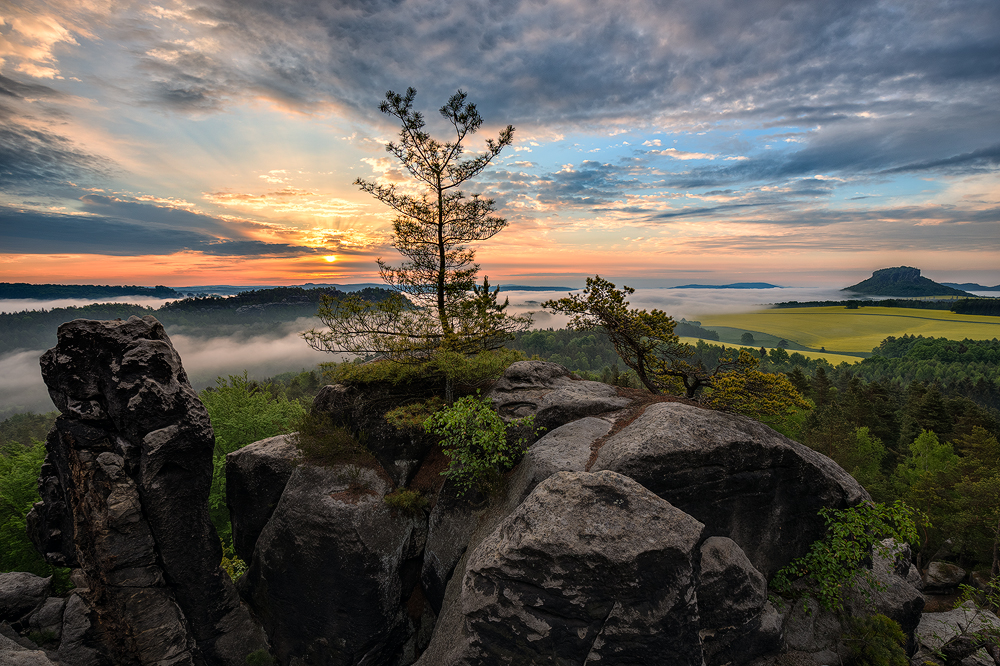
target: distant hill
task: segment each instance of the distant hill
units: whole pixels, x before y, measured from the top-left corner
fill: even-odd
[[[876,270],[869,279],[841,290],[868,295],[906,297],[939,296],[973,296],[964,291],[943,285],[921,276],[919,269],[911,267],[901,266]]]
[[[670,287],[670,289],[764,289],[783,288],[769,283],[755,282],[750,283],[735,283],[724,285],[712,285],[692,284]]]
[[[967,291],[1000,291],[1000,285],[991,287],[985,286],[975,283],[941,283],[942,285]]]
[[[0,299],[27,299],[48,300],[72,298],[83,299],[90,299],[113,298],[127,296],[141,296],[157,298],[182,298],[182,294],[166,286],[145,287],[141,286],[79,285],[9,283],[0,283]]]

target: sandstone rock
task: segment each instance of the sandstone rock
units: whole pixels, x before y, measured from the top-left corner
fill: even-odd
[[[79,593],[73,593],[68,597],[63,614],[63,622],[58,653],[60,663],[75,666],[115,666],[115,660],[108,653],[110,649],[108,642],[95,626],[92,617],[94,613],[89,605]]]
[[[574,380],[567,369],[557,364],[539,361],[519,361],[510,366],[488,395],[501,416],[507,418],[520,418],[531,415],[535,415],[535,426],[551,430],[571,421],[621,409],[629,404],[631,400],[619,396],[615,388],[599,382]]]
[[[665,500],[704,523],[708,534],[729,537],[741,547],[757,570],[769,578],[791,560],[806,553],[811,544],[825,534],[825,523],[818,513],[822,507],[845,508],[869,498],[867,491],[831,460],[779,434],[760,423],[741,416],[712,411],[679,403],[658,403],[649,406],[642,415],[603,444],[591,471],[610,470],[629,476]]]
[[[43,578],[27,572],[0,573],[0,621],[17,622],[41,606],[51,592],[51,578]]]
[[[865,615],[874,611],[885,615],[899,624],[907,639],[906,652],[911,655],[917,649],[914,633],[921,620],[925,599],[921,591],[912,585],[912,565],[909,545],[896,542],[892,539],[882,540],[882,545],[888,548],[888,555],[883,555],[878,548],[873,549],[872,555],[871,572],[878,584],[875,588],[863,582],[849,592],[847,600],[848,611],[856,616]]]
[[[28,625],[31,631],[50,635],[55,642],[60,639],[63,620],[63,613],[67,599],[58,597],[50,597],[30,616]]]
[[[299,453],[289,434],[274,437],[253,443],[226,456],[226,493],[231,519],[234,549],[237,555],[246,562],[251,561],[256,541],[270,518],[296,465]]]
[[[54,666],[53,662],[47,657],[44,651],[26,648],[10,638],[0,633],[0,663],[4,666]]]
[[[924,577],[924,590],[930,593],[951,591],[958,587],[965,579],[967,572],[959,566],[950,563],[938,561],[933,561],[928,565]]]
[[[385,382],[356,386],[331,385],[322,388],[313,401],[313,413],[328,415],[335,423],[345,426],[355,434],[364,433],[365,446],[376,458],[381,466],[398,486],[408,485],[434,441],[422,431],[401,430],[386,421],[384,417],[387,411],[418,399],[431,397],[439,387],[434,381],[421,381],[397,386]]]
[[[464,639],[440,664],[546,663],[644,663],[701,664],[694,565],[704,526],[627,478],[613,473],[560,472],[549,477],[471,554],[462,587],[461,606],[464,617]]]
[[[59,344],[41,357],[42,374],[54,402],[62,413],[47,440],[47,455],[40,482],[43,500],[28,515],[32,539],[50,563],[82,567],[91,587],[83,604],[94,604],[92,636],[106,637],[110,658],[121,663],[193,662],[196,653],[217,664],[243,664],[246,654],[267,645],[264,635],[240,601],[227,574],[220,569],[221,547],[209,519],[207,501],[211,482],[214,439],[207,413],[188,382],[180,360],[159,322],[150,317],[108,322],[79,320],[59,326]]]
[[[378,471],[349,464],[324,468],[306,464],[295,468],[270,519],[258,540],[250,568],[240,580],[241,592],[257,610],[271,638],[274,651],[282,663],[318,663],[330,666],[353,664],[395,664],[415,630],[405,611],[417,585],[426,533],[425,520],[396,514],[382,500],[391,485]]]
[[[698,592],[701,628],[712,628],[742,625],[757,616],[763,608],[767,595],[767,583],[762,574],[755,569],[741,548],[733,541],[725,537],[710,537],[700,546],[700,580]]]
[[[423,589],[436,613],[440,613],[447,584],[470,539],[486,509],[456,495],[450,482],[442,490],[429,518],[427,543],[421,574]],[[541,482],[557,471],[584,471],[590,456],[592,443],[609,432],[612,423],[593,417],[587,417],[564,425],[549,432],[531,446],[507,481],[506,502],[514,508]]]
[[[920,658],[931,656],[934,651],[941,650],[965,666],[990,665],[993,660],[986,652],[975,647],[973,642],[961,640],[971,634],[992,630],[1000,632],[1000,618],[988,610],[980,610],[970,601],[951,611],[934,613],[924,613],[915,634],[921,650],[914,656],[914,661]]]

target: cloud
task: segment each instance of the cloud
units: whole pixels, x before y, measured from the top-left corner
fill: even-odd
[[[85,208],[89,208],[88,214],[71,214],[0,206],[0,239],[5,252],[31,254],[98,254],[120,256],[170,254],[186,250],[226,256],[295,256],[315,253],[323,250],[285,243],[270,243],[247,239],[220,238],[203,229],[223,230],[225,226],[220,220],[179,210],[121,201],[97,195],[87,195]]]

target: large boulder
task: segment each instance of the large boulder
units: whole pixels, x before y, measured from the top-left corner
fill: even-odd
[[[429,517],[428,536],[421,576],[421,580],[425,593],[435,612],[440,613],[449,580],[486,511],[485,506],[476,503],[470,498],[456,496],[454,486],[449,483],[444,486]],[[548,432],[530,447],[515,470],[508,477],[505,490],[505,502],[513,509],[540,483],[556,472],[565,471],[585,471],[590,457],[592,444],[608,433],[613,424],[600,418],[588,417],[566,424]]]
[[[539,361],[520,361],[511,365],[496,383],[488,395],[501,416],[509,419],[535,416],[534,426],[552,430],[571,421],[622,409],[630,403],[630,399],[619,396],[615,388],[603,383],[576,379],[565,367],[554,363]]]
[[[51,591],[51,578],[43,578],[27,572],[0,573],[0,621],[17,622],[42,605],[46,600]]]
[[[462,637],[454,641],[452,651],[434,663],[443,664],[556,663],[641,663],[702,664],[696,590],[696,563],[704,526],[627,478],[613,473],[560,472],[543,481],[471,554],[462,586],[460,604],[465,619]]]
[[[44,651],[25,647],[0,632],[0,663],[4,666],[56,666],[46,655]]]
[[[294,435],[280,435],[253,443],[226,456],[226,500],[230,511],[234,549],[237,555],[246,562],[251,561],[257,539],[270,518],[298,461],[299,452],[294,442]]]
[[[960,663],[964,666],[985,666],[995,661],[988,652],[991,647],[995,653],[1000,653],[995,644],[985,649],[974,637],[989,634],[997,635],[1000,631],[1000,619],[991,611],[977,607],[972,601],[968,601],[950,611],[923,614],[916,630],[916,637],[919,649],[913,659],[914,664],[944,664],[935,657],[942,653],[950,660],[946,663]]]
[[[675,402],[650,404],[641,416],[603,443],[591,471],[608,470],[629,476],[662,498],[704,523],[708,534],[729,537],[739,545],[759,572],[769,578],[792,559],[805,554],[812,543],[825,534],[825,522],[817,513],[824,507],[843,509],[869,498],[867,492],[835,462],[751,419]]]
[[[417,619],[407,616],[407,605],[416,592],[426,532],[424,516],[411,517],[390,509],[383,499],[392,486],[382,470],[350,464],[321,467],[305,464],[295,468],[267,525],[259,536],[249,570],[240,580],[240,591],[258,611],[281,663],[312,663],[329,665],[396,664],[415,636]]]
[[[95,635],[106,637],[105,651],[118,663],[193,663],[202,658],[218,664],[242,665],[248,653],[267,647],[264,633],[241,602],[229,577],[220,567],[221,545],[209,519],[208,498],[212,475],[213,433],[207,413],[189,383],[178,356],[161,324],[150,316],[122,321],[75,321],[60,325],[58,344],[41,357],[42,374],[54,403],[62,412],[46,442],[47,454],[40,481],[41,500],[28,516],[29,530],[35,544],[51,564],[82,567],[91,587],[77,599],[91,609]]]

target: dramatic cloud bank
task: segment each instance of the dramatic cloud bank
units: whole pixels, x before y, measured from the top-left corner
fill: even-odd
[[[141,276],[158,283],[371,281],[376,257],[394,258],[387,211],[350,185],[359,176],[411,188],[404,171],[383,152],[397,128],[375,109],[385,91],[414,87],[432,133],[448,130],[434,110],[458,88],[466,90],[488,122],[471,149],[508,122],[517,126],[515,145],[470,189],[494,198],[512,226],[479,252],[492,277],[618,274],[660,279],[704,269],[764,277],[770,272],[859,271],[902,264],[950,272],[947,279],[1000,283],[1000,113],[1000,6],[993,0],[817,0],[630,2],[378,0],[374,1],[240,0],[81,2],[77,0],[29,0],[8,7],[0,19],[0,147],[0,260],[6,273],[36,282],[46,275],[89,281]]]

